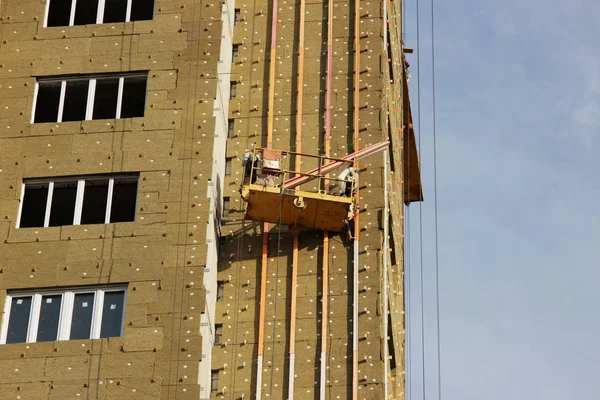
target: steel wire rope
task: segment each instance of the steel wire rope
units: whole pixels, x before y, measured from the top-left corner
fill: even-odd
[[[255,29],[257,16],[253,16],[252,21],[250,48],[250,61],[251,66],[254,62],[254,57],[255,37],[256,31]],[[250,130],[251,118],[246,117],[246,127],[247,135],[245,139],[246,146],[244,147],[249,148],[250,136]],[[252,81],[254,68],[250,68],[249,74],[250,90],[252,92]],[[245,229],[244,216],[242,216],[242,230],[241,235],[243,236]],[[252,109],[252,97],[251,94],[248,98],[249,109]],[[241,208],[243,214],[245,208],[243,196],[241,196],[242,199]],[[262,373],[258,369],[258,356],[256,360],[257,364],[257,381],[259,380],[258,375]],[[256,8],[256,0],[254,0],[252,8],[254,11]],[[236,298],[237,303],[236,310],[239,310],[239,298]],[[255,228],[257,225],[254,221],[250,224]],[[236,322],[235,332],[237,332],[238,326]],[[245,46],[245,42],[242,40],[242,46]],[[240,63],[244,62],[242,57]],[[235,116],[233,119],[235,127]],[[235,22],[234,23],[234,27],[232,27],[232,31],[234,30]],[[243,22],[246,22],[245,16]],[[258,281],[256,285],[260,285]],[[252,393],[252,389],[250,389],[250,393]],[[252,359],[252,364],[255,362]],[[232,64],[234,64],[232,59]],[[258,295],[260,296],[260,291]],[[238,56],[239,58],[239,51]]]
[[[441,339],[440,316],[440,300],[439,277],[439,260],[438,229],[438,208],[437,185],[437,152],[436,129],[436,93],[435,48],[435,21],[434,16],[435,4],[434,0],[431,0],[431,34],[432,78],[432,112],[433,152],[433,163],[434,197],[434,219],[435,263],[436,308],[437,363],[438,395],[438,400],[442,400],[441,375]]]
[[[238,236],[238,262],[242,261],[241,257],[243,246],[243,237],[246,227],[244,216],[245,204],[244,198],[240,189],[240,210],[242,213],[241,226],[241,230]],[[254,46],[255,22],[256,18],[252,18],[252,38],[250,48],[250,63],[253,64]],[[238,286],[236,289],[236,297],[235,301],[236,305],[236,310],[239,310],[240,298],[239,294],[241,289],[238,281]],[[234,327],[234,341],[237,341],[237,334],[239,325],[236,320]],[[250,68],[249,76],[250,88],[252,85],[252,73],[254,69]],[[234,368],[234,372],[237,365],[237,358],[232,354]],[[232,39],[232,48],[233,46],[233,39],[235,24],[235,20],[232,27],[231,25]],[[247,118],[247,134],[250,130],[250,118]],[[250,140],[248,135],[245,140],[246,145],[245,146],[247,149]],[[256,9],[256,0],[254,0],[252,9]],[[251,107],[251,96],[249,96],[248,101],[249,106]],[[233,58],[232,59],[232,68],[235,64]],[[257,226],[253,221],[250,225]],[[235,127],[235,118],[233,118],[234,124]],[[234,10],[234,20],[235,18],[235,8]],[[242,177],[242,187],[244,182]],[[226,143],[229,137],[226,137]],[[238,50],[238,58],[239,56],[239,48]],[[239,62],[243,63],[243,59]],[[246,22],[244,18],[243,22]],[[239,345],[237,342],[235,345]]]
[[[238,239],[237,253],[238,271],[241,263],[243,261],[241,256],[243,247],[243,237],[245,230],[245,221],[243,215],[242,216],[241,225],[242,227],[237,239]],[[239,275],[238,280],[236,287],[235,294],[235,310],[240,310],[240,297],[241,285],[239,281]],[[238,329],[239,324],[236,317],[236,323],[233,324],[233,336],[234,346],[239,346],[239,343],[237,343],[237,339]],[[233,371],[237,371],[237,357],[235,357],[235,352],[232,352],[232,357]],[[244,199],[240,192],[241,206],[241,210],[243,214],[244,207]],[[217,263],[218,266],[218,260]],[[218,286],[217,289],[218,292]]]
[[[420,296],[421,330],[421,347],[422,399],[426,400],[426,374],[425,351],[425,326],[424,317],[425,313],[424,302],[424,278],[423,255],[423,219],[422,202],[419,202],[419,247],[420,263],[419,267],[420,277]],[[421,91],[420,56],[421,52],[420,39],[420,14],[419,10],[420,0],[416,0],[416,31],[417,53],[417,110],[418,132],[418,153],[422,159],[423,157],[421,143],[422,130],[421,121]]]
[[[279,208],[278,225],[277,223],[278,236],[277,247],[276,262],[275,269],[276,267],[275,278],[275,295],[273,315],[275,317],[273,318],[272,341],[273,345],[271,357],[271,379],[269,387],[269,398],[272,394],[273,382],[274,369],[275,343],[275,335],[277,323],[277,300],[278,292],[279,270],[279,257],[280,253],[281,233],[282,206],[283,202],[283,189],[281,189],[279,195],[280,199]],[[286,360],[286,356],[284,356],[284,361]]]

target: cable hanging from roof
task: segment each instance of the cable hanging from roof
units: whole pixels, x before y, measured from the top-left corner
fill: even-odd
[[[438,400],[442,400],[441,375],[441,339],[440,316],[440,300],[439,277],[439,256],[438,233],[438,209],[437,186],[437,158],[436,123],[436,86],[435,55],[435,21],[434,17],[435,11],[435,1],[431,0],[431,40],[432,74],[432,114],[433,124],[432,128],[433,132],[433,174],[434,196],[434,230],[435,252],[435,275],[436,297],[436,326],[437,330],[436,334],[437,346],[437,372]]]

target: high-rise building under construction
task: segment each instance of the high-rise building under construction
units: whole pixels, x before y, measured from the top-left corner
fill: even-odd
[[[0,399],[404,399],[404,313],[403,288],[404,204],[422,200],[419,167],[411,116],[402,35],[402,0],[336,0],[0,0],[0,391]]]

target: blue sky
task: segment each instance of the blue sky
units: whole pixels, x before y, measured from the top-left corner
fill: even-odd
[[[436,33],[437,122],[442,389],[444,400],[600,399],[600,380],[596,377],[600,358],[600,290],[600,256],[600,185],[596,176],[600,168],[600,27],[600,1],[508,0],[501,2],[456,0],[451,2],[438,0],[435,7]],[[432,129],[430,1],[420,1],[421,28],[421,154],[426,202],[422,203],[423,229],[426,399],[437,399],[435,316]],[[419,204],[410,206],[410,252],[411,334],[410,399],[422,399],[419,219]],[[406,46],[416,48],[415,0],[407,0]],[[410,54],[412,111],[417,119],[417,56]]]

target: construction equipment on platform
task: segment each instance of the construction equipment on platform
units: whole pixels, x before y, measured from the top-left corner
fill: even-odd
[[[295,230],[302,228],[316,229],[330,231],[342,231],[347,229],[347,224],[353,217],[356,207],[354,193],[358,183],[358,171],[353,167],[354,161],[380,152],[386,149],[390,143],[386,141],[375,144],[339,159],[257,147],[244,153],[244,178],[240,192],[245,202],[244,219],[286,225]],[[291,170],[289,166],[293,157],[303,157],[303,161],[317,165],[317,167],[307,172]],[[344,169],[336,178],[328,175],[339,169]],[[312,187],[308,188],[309,181]]]

